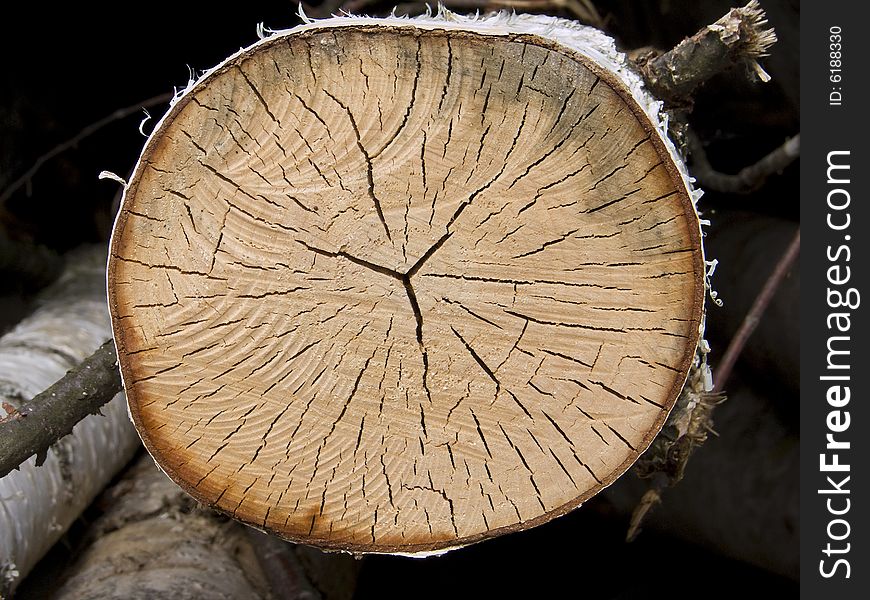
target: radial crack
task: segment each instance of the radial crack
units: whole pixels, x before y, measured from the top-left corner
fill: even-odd
[[[324,93],[340,106],[346,113],[356,136],[356,144],[359,150],[365,159],[368,189],[368,194],[373,202],[375,209],[385,231],[387,238],[392,242],[391,234],[388,226],[379,200],[374,191],[374,182],[372,158],[362,143],[361,134],[359,128],[353,115],[349,108],[328,91],[324,90]]]

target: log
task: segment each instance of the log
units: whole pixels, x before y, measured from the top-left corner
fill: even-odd
[[[441,10],[437,16],[414,19],[334,18],[273,34],[222,62],[183,92],[151,135],[124,194],[112,241],[108,273],[115,340],[133,420],[148,450],[171,478],[200,502],[287,539],[344,551],[426,555],[544,523],[575,508],[619,477],[655,438],[695,362],[702,329],[705,271],[695,193],[667,134],[660,108],[607,37],[595,30],[550,17],[502,14],[476,20]]]
[[[0,478],[0,596],[10,594],[47,550],[55,543],[116,472],[129,460],[138,444],[136,433],[129,421],[123,395],[119,394],[102,409],[102,414],[90,416],[76,425],[71,435],[61,438],[43,457],[32,456],[14,471]],[[109,321],[105,298],[105,247],[91,247],[71,254],[59,280],[41,294],[36,311],[0,339],[0,399],[3,409],[0,420],[7,421],[3,434],[14,435],[16,422],[24,423],[27,418],[26,404],[94,350],[110,336]]]
[[[291,544],[253,530],[197,504],[157,468],[151,458],[144,454],[94,503],[106,510],[92,522],[74,552],[75,560],[64,569],[50,590],[29,589],[31,597],[49,595],[52,600],[123,600],[165,597],[205,600],[232,599],[315,600],[349,600],[353,595],[360,562],[348,556],[322,553],[314,549]]]
[[[240,525],[200,508],[156,468],[152,460],[146,454],[104,495],[101,502],[109,508],[89,529],[90,542],[68,569],[69,573],[52,595],[53,600],[129,600],[168,597],[179,599],[202,600],[242,598],[257,600],[269,598],[269,588],[251,543]]]
[[[744,61],[759,80],[766,82],[771,78],[756,61],[768,55],[768,50],[777,40],[775,31],[768,27],[767,17],[757,0],[750,0],[745,6],[731,9],[728,13],[714,23],[703,28],[693,36],[685,39],[673,49],[659,56],[642,61],[641,67],[644,77],[653,93],[674,104],[688,99],[697,87],[736,62]]]

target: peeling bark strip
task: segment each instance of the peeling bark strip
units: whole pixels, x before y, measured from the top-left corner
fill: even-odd
[[[681,389],[698,345],[704,292],[704,268],[698,220],[686,180],[646,102],[613,71],[572,49],[566,39],[592,40],[598,58],[609,40],[563,21],[542,17],[495,17],[502,27],[449,14],[426,20],[335,19],[277,34],[227,60],[184,93],[150,139],[128,187],[114,234],[109,270],[110,306],[131,413],[149,451],[172,478],[195,498],[261,529],[310,544],[359,552],[423,553],[444,550],[547,521],[576,507],[623,473],[654,438]]]

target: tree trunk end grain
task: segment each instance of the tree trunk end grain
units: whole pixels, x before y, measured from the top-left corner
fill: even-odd
[[[174,480],[197,499],[254,526],[306,544],[355,552],[435,553],[545,522],[578,506],[622,474],[655,437],[681,390],[698,349],[705,291],[705,268],[693,192],[652,100],[604,35],[555,18],[505,15],[475,21],[443,11],[436,17],[411,20],[331,19],[274,35],[226,60],[183,93],[152,134],[127,188],[113,238],[108,280],[116,343],[133,419],[149,451]]]

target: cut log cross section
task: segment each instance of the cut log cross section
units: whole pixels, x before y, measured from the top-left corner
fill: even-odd
[[[315,27],[273,36],[228,60],[185,93],[152,135],[127,189],[113,239],[109,271],[112,317],[132,417],[149,451],[172,478],[194,497],[247,523],[296,541],[355,552],[421,553],[443,550],[541,523],[573,509],[622,474],[655,437],[684,383],[699,340],[705,279],[698,220],[685,184],[658,131],[618,77],[577,53],[536,35],[488,35],[467,31],[350,21],[348,26]]]

